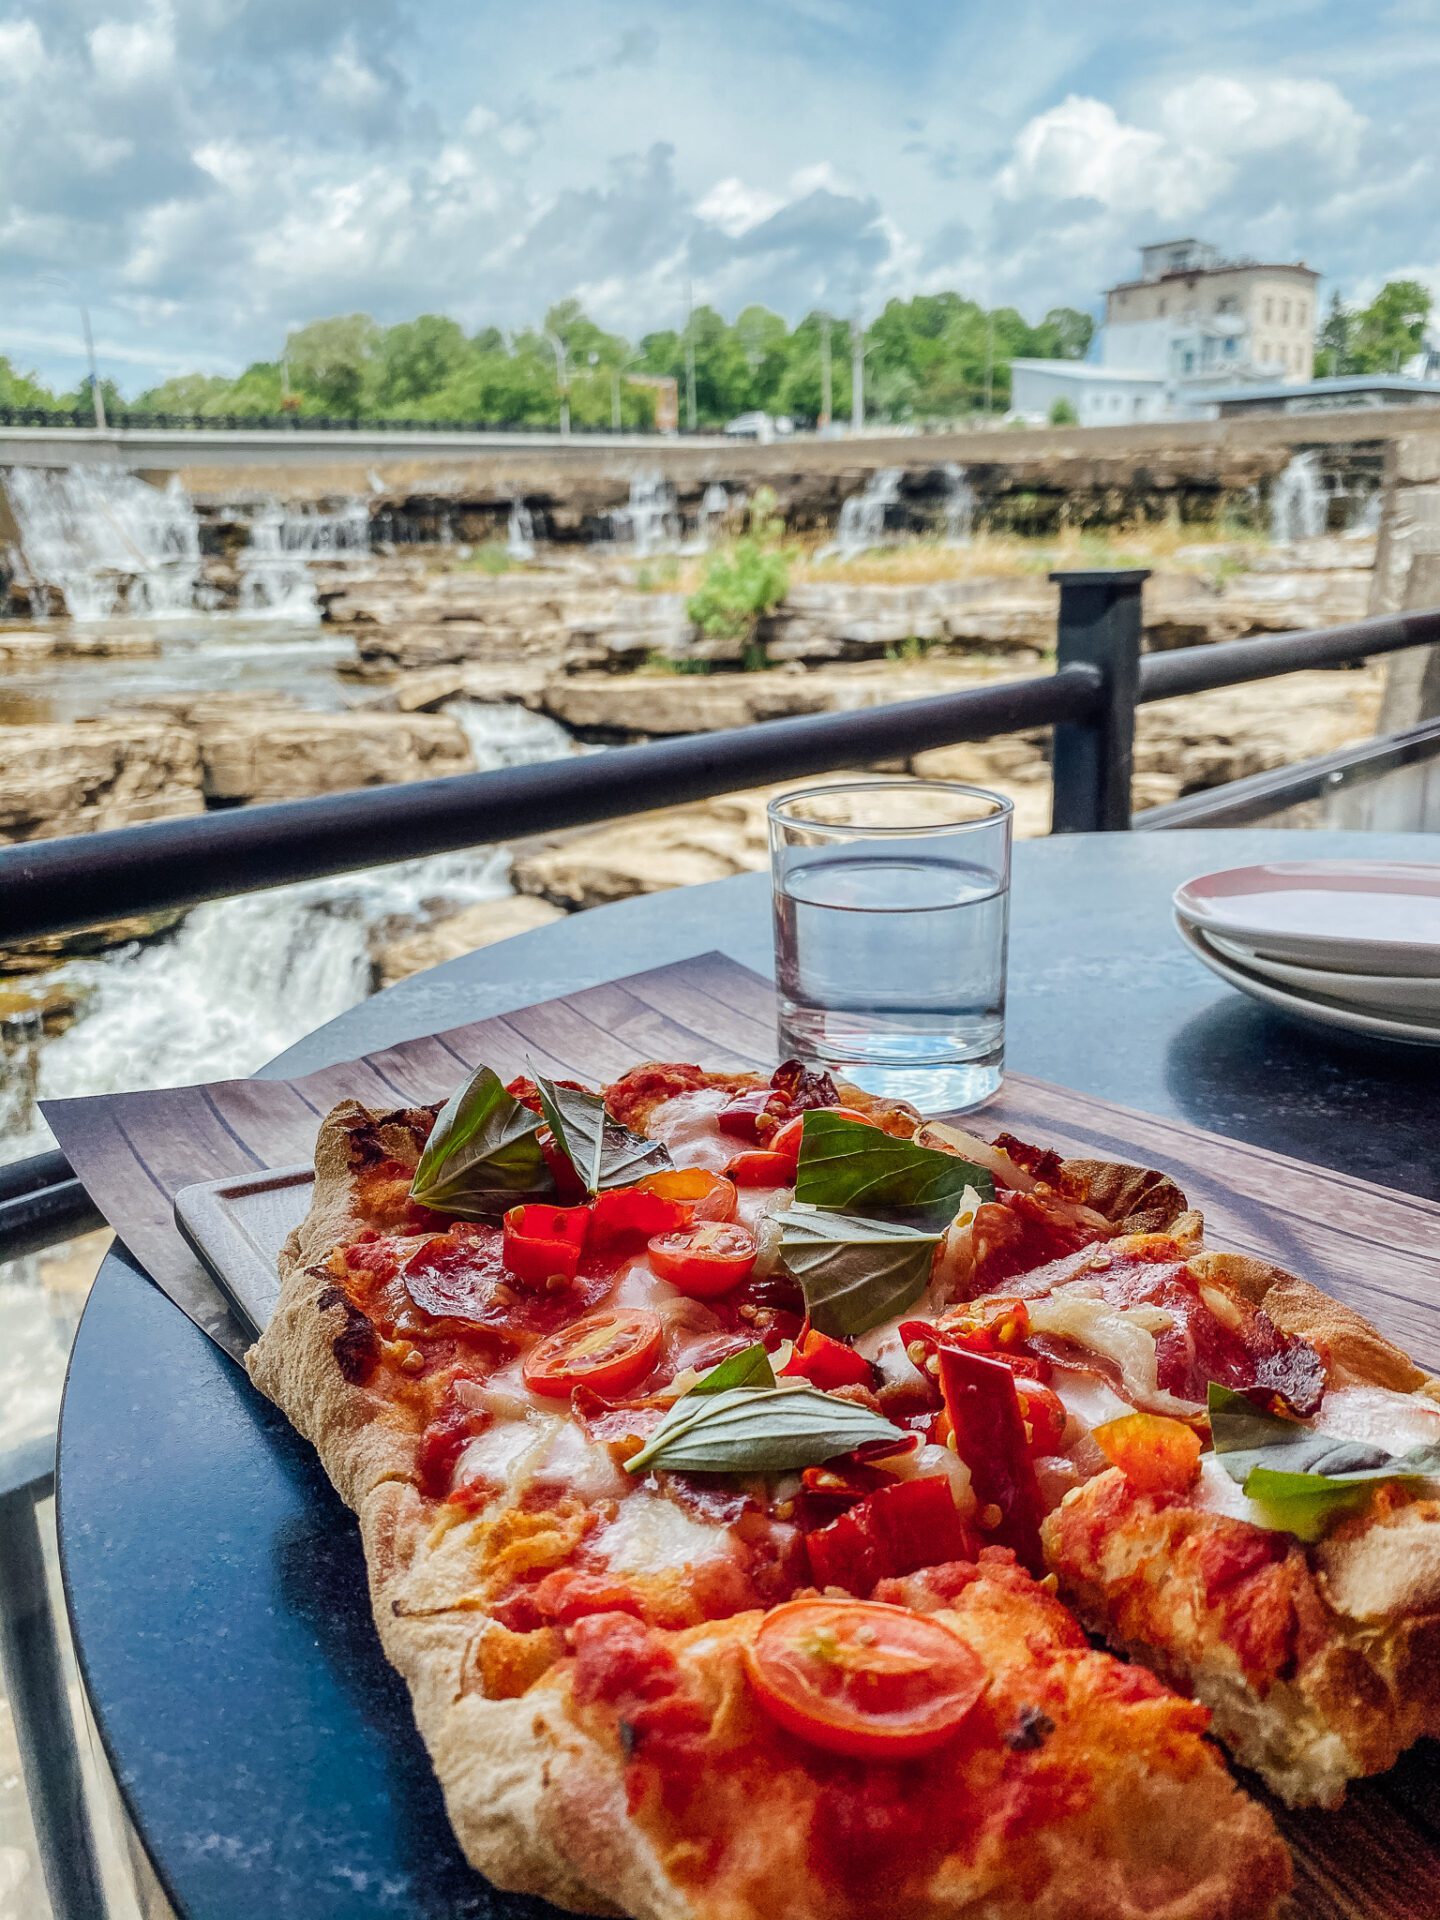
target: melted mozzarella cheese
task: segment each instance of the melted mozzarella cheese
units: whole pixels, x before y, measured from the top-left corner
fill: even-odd
[[[742,1147],[740,1143],[721,1133],[717,1123],[719,1113],[730,1101],[733,1095],[724,1088],[697,1088],[678,1094],[656,1107],[645,1126],[647,1136],[661,1140],[668,1147],[676,1167],[696,1167],[711,1171],[721,1171]]]
[[[590,1440],[570,1416],[532,1407],[520,1418],[501,1418],[465,1446],[457,1462],[452,1483],[458,1487],[478,1479],[503,1489],[512,1500],[520,1497],[534,1485],[562,1485],[589,1501],[618,1496],[625,1491],[626,1480],[604,1447]]]
[[[672,1501],[637,1490],[620,1505],[617,1516],[594,1541],[594,1550],[616,1574],[655,1575],[718,1559],[734,1547],[732,1531],[696,1520]]]
[[[1408,1394],[1380,1387],[1355,1385],[1328,1388],[1312,1423],[1318,1430],[1382,1447],[1396,1455],[1416,1447],[1440,1445],[1440,1404],[1422,1394]]]
[[[1173,1323],[1170,1316],[1152,1305],[1119,1309],[1102,1300],[1090,1282],[1079,1282],[1027,1302],[1031,1329],[1066,1337],[1114,1361],[1120,1368],[1124,1383],[1135,1404],[1151,1411],[1182,1415],[1196,1412],[1194,1404],[1180,1399],[1158,1386],[1155,1332],[1168,1329]]]

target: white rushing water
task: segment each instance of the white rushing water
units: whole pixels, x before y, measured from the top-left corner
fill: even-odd
[[[975,492],[964,467],[956,463],[945,463],[946,491],[942,506],[945,543],[954,546],[968,545],[972,537],[977,502]]]
[[[369,551],[369,516],[367,504],[359,498],[344,502],[338,509],[288,506],[274,499],[259,507],[249,525],[250,543],[238,553],[239,611],[254,617],[270,617],[294,622],[319,621],[319,610],[311,569],[316,562],[332,565],[365,557]]]
[[[819,558],[851,559],[882,543],[889,509],[898,502],[902,469],[877,469],[860,492],[852,495],[843,502],[836,528],[835,539],[820,552]]]
[[[1278,543],[1316,537],[1326,532],[1328,497],[1323,482],[1318,452],[1311,450],[1294,454],[1273,484],[1270,500],[1270,537]]]
[[[5,472],[4,487],[21,541],[15,571],[30,583],[55,588],[72,620],[90,622],[123,615],[161,617],[194,611],[201,564],[198,520],[177,475],[161,490],[116,465],[53,470],[17,467]]]
[[[177,474],[161,489],[117,465],[50,470],[16,467],[4,473],[3,484],[19,536],[19,550],[10,556],[16,576],[36,588],[50,588],[72,620],[86,624],[120,617],[173,619],[216,608],[219,595],[204,579],[200,519]],[[247,542],[237,554],[239,615],[308,623],[319,618],[311,567],[363,559],[369,553],[369,508],[361,498],[328,508],[286,505],[272,498],[249,513]],[[229,517],[244,522],[247,510],[229,509]],[[35,594],[37,612],[44,617],[45,595]]]
[[[637,557],[644,558],[676,545],[681,529],[674,487],[659,471],[635,474],[631,477],[627,507],[612,512],[610,516],[611,538],[620,543],[629,543]]]
[[[526,562],[533,559],[535,554],[535,530],[533,516],[523,500],[518,498],[513,501],[508,518],[507,527],[506,552],[511,559],[518,562]]]

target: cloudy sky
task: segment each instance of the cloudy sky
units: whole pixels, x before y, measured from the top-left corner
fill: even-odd
[[[0,353],[67,383],[79,368],[73,281],[91,301],[102,366],[128,391],[190,367],[224,372],[276,351],[287,326],[359,308],[388,323],[427,309],[511,327],[571,293],[607,324],[632,332],[679,321],[686,287],[728,313],[759,299],[796,318],[813,305],[872,311],[892,294],[952,286],[1038,314],[1057,302],[1093,307],[1098,288],[1129,271],[1139,243],[1194,232],[1236,252],[1309,262],[1349,296],[1402,272],[1439,286],[1440,0],[1393,0],[1365,10],[1336,0],[1173,0],[1149,9],[1129,0],[905,0],[588,0],[95,0],[0,0]]]

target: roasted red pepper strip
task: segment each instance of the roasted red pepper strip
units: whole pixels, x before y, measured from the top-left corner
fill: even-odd
[[[819,1588],[835,1586],[864,1595],[879,1581],[956,1559],[974,1558],[979,1546],[959,1517],[946,1479],[926,1478],[894,1483],[874,1492],[826,1526],[807,1534],[806,1543],[812,1579]]]
[[[794,1376],[803,1377],[822,1390],[853,1384],[870,1384],[873,1371],[870,1363],[844,1343],[811,1328],[807,1322],[794,1344],[792,1355],[781,1372],[781,1377]]]
[[[540,1285],[556,1275],[572,1281],[576,1275],[592,1213],[589,1207],[562,1208],[542,1203],[530,1203],[510,1209],[504,1216],[502,1258],[505,1269],[516,1279]]]
[[[969,1468],[985,1541],[1010,1547],[1028,1570],[1037,1575],[1043,1571],[1039,1533],[1043,1507],[1029,1451],[1014,1375],[1004,1363],[967,1350],[941,1345],[938,1350],[942,1396],[959,1455]]]

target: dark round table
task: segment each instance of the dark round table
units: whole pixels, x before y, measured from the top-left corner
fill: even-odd
[[[62,1416],[58,1477],[62,1556],[72,1627],[99,1727],[128,1807],[172,1902],[187,1920],[353,1920],[362,1915],[450,1916],[540,1911],[533,1903],[494,1893],[460,1859],[401,1684],[381,1657],[369,1617],[357,1532],[308,1449],[231,1362],[123,1255],[111,1254],[96,1280],[74,1345]],[[1260,858],[1351,854],[1410,859],[1435,857],[1426,837],[1268,832],[1103,835],[1024,843],[1016,849],[1008,1061],[1015,1069],[1439,1199],[1437,1056],[1294,1025],[1224,987],[1184,950],[1170,923],[1169,895],[1190,874]],[[482,950],[386,991],[300,1043],[265,1071],[288,1075],[714,948],[769,973],[768,881],[748,876],[595,910]]]

